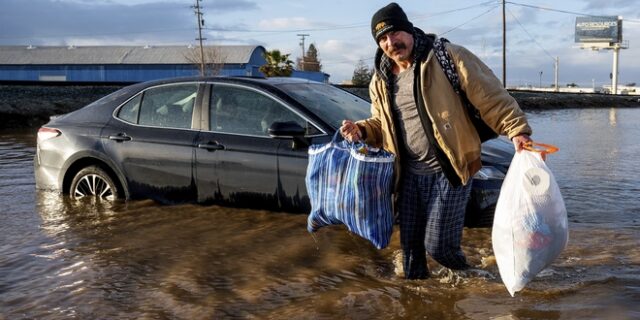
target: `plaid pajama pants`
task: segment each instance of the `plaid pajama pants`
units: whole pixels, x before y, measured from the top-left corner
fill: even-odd
[[[465,186],[452,187],[442,172],[425,175],[417,175],[404,171],[399,201],[399,213],[401,240],[404,256],[403,264],[406,279],[421,279],[429,277],[426,253],[443,266],[452,269],[465,269],[469,267],[460,246],[464,224],[465,211],[471,188],[470,183]]]

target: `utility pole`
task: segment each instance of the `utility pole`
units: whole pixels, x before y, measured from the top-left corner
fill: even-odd
[[[613,61],[612,82],[612,94],[616,95],[618,92],[617,88],[618,84],[618,69],[619,53],[620,47],[621,47],[619,43],[615,43],[613,47]]]
[[[506,0],[502,0],[502,7],[503,29],[503,64],[502,73],[503,83],[503,87],[507,88],[506,75],[506,9],[505,4]]]
[[[543,71],[539,71],[539,75],[540,79],[539,84],[539,88],[542,89],[542,79]]]
[[[558,76],[559,68],[559,59],[557,56],[555,59],[555,72],[554,76],[555,86],[554,90],[555,92],[559,92]]]
[[[300,62],[302,68],[304,71],[304,66],[305,48],[305,37],[310,36],[309,34],[297,34],[297,36],[301,37],[300,46],[301,44],[302,54]]]
[[[200,0],[196,0],[196,4],[191,8],[194,8],[197,19],[198,31],[198,38],[195,39],[199,41],[200,57],[200,75],[204,77],[205,71],[205,66],[203,46],[203,40],[206,40],[206,38],[202,38],[202,28],[204,25],[204,19],[202,18],[202,14],[200,4]]]

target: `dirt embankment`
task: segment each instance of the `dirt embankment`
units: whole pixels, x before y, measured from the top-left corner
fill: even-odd
[[[551,109],[574,108],[617,108],[640,107],[640,96],[622,95],[593,94],[589,93],[565,93],[543,92],[519,91],[510,91],[511,95],[515,98],[524,110],[542,110]]]
[[[0,129],[33,127],[37,127],[47,122],[50,116],[68,113],[84,106],[110,93],[122,88],[122,85],[75,86],[61,85],[16,85],[0,84],[0,125]]]
[[[95,85],[31,84],[0,84],[0,129],[37,127],[47,122],[50,116],[70,112],[86,105],[102,97],[123,87],[123,85]],[[540,92],[518,91],[509,91],[525,111],[570,108],[611,108],[640,107],[640,96],[605,95],[597,94],[544,93]],[[368,100],[368,89],[360,87],[344,87],[348,90]]]
[[[640,96],[595,94],[585,93],[564,93],[546,92],[524,91],[509,90],[510,94],[517,100],[522,109],[529,111],[532,110],[541,110],[571,108],[607,108],[614,107],[618,108],[635,107],[640,107]],[[343,87],[347,90],[369,101],[368,94],[368,89],[360,87]]]

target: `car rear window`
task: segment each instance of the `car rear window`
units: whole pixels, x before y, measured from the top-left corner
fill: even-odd
[[[138,121],[139,107],[142,95],[140,94],[135,97],[122,106],[118,113],[117,117],[125,121],[130,123],[137,124]]]

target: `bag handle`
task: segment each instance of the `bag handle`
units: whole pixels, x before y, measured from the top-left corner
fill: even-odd
[[[341,142],[339,141],[345,140],[343,136],[341,134],[339,128],[335,133],[331,141],[331,142],[335,144],[336,143]]]
[[[556,152],[559,151],[559,148],[555,146],[548,144],[541,143],[535,142],[528,142],[522,147],[526,150],[540,153],[543,157],[543,159],[546,154],[551,154]]]
[[[350,141],[344,138],[341,134],[339,128],[335,133],[331,141],[331,143],[335,145],[341,142],[347,143],[346,144],[346,146],[357,151],[358,153],[363,154],[365,155],[369,153],[369,148],[367,144],[362,139],[356,142]]]

